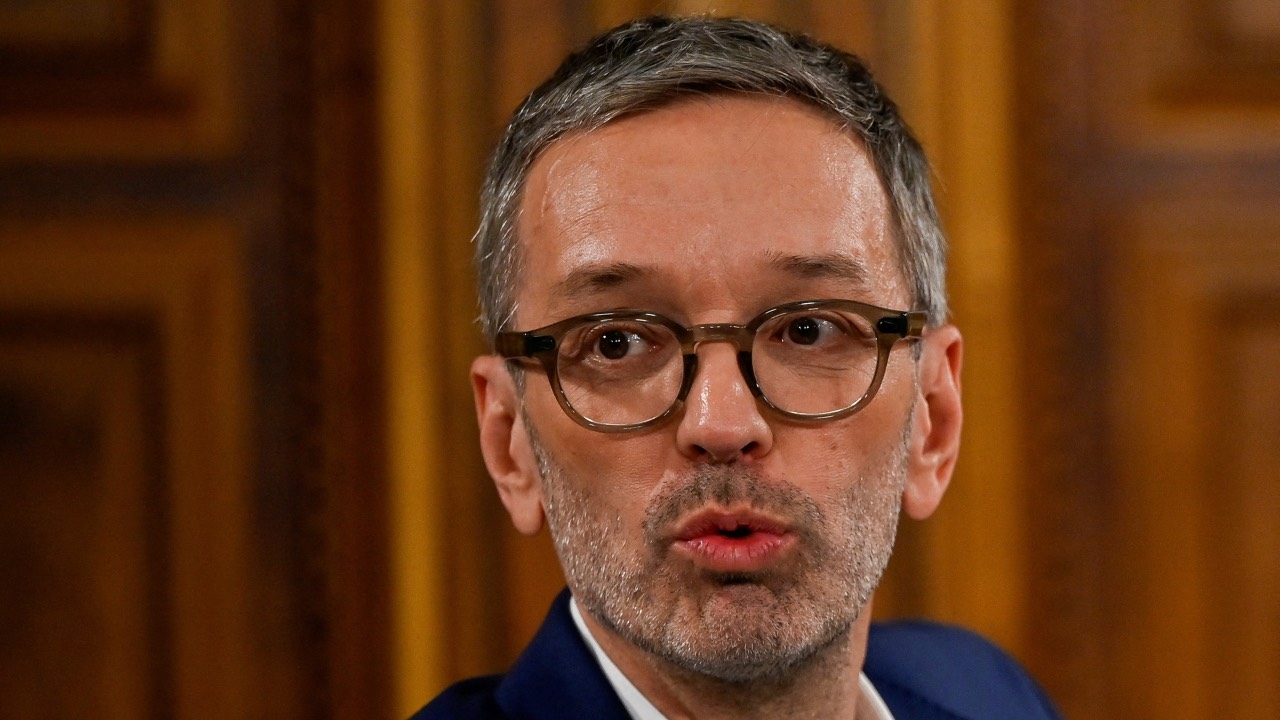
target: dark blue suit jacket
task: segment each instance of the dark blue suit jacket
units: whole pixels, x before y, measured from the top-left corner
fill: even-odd
[[[914,622],[872,625],[863,670],[898,720],[1051,720],[1059,717],[1038,686],[1015,662],[989,642],[967,631],[935,624]],[[538,633],[508,674],[476,678],[455,684],[413,716],[412,720],[496,719],[523,720],[626,720],[630,717],[577,630],[568,608],[569,593],[560,594]]]

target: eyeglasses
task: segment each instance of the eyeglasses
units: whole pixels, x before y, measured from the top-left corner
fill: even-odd
[[[661,422],[684,403],[697,372],[697,345],[708,342],[730,342],[737,348],[739,368],[754,396],[782,416],[801,421],[821,421],[849,416],[866,406],[875,395],[883,379],[891,349],[898,341],[920,339],[926,322],[925,312],[892,310],[850,300],[814,300],[786,303],[766,310],[744,325],[715,323],[686,327],[655,313],[629,310],[602,312],[574,317],[534,330],[498,333],[496,353],[510,360],[531,359],[541,362],[560,406],[576,423],[605,433],[635,430]]]

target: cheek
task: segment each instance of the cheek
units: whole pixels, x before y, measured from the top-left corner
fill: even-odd
[[[543,399],[529,398],[529,413],[542,446],[554,462],[585,496],[595,501],[596,508],[601,512],[620,515],[627,520],[642,517],[651,495],[659,485],[663,476],[662,461],[667,455],[666,446],[672,442],[658,433],[634,435],[600,433],[581,426],[568,417],[548,391]]]
[[[524,412],[534,426],[540,439],[550,438],[557,434],[561,421],[572,422],[559,405],[546,375],[539,370],[526,370],[525,375],[525,386],[522,400]]]
[[[770,469],[767,474],[782,478],[795,485],[816,501],[822,504],[847,494],[849,486],[857,478],[867,449],[848,421],[837,421],[837,423],[821,426],[775,429]]]
[[[852,419],[859,421],[866,420],[868,425],[899,438],[916,401],[917,387],[914,362],[909,347],[900,347],[890,354],[889,363],[880,387],[868,406]]]
[[[819,502],[842,501],[855,483],[875,480],[872,476],[885,472],[885,460],[900,452],[906,420],[905,403],[886,403],[879,409],[874,402],[853,417],[827,425],[809,428],[799,427],[785,433],[775,432],[775,452],[779,468],[791,481],[800,485]]]

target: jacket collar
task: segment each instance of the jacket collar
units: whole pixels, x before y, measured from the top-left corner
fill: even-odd
[[[566,588],[556,599],[542,627],[506,676],[497,691],[497,702],[510,717],[525,720],[556,720],[564,718],[594,718],[600,720],[630,720],[627,712],[575,627],[569,609],[570,594]]]

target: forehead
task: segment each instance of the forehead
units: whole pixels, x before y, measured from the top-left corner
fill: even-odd
[[[560,140],[545,151],[531,168],[521,200],[518,230],[526,263],[517,295],[519,306],[568,311],[580,295],[585,303],[609,300],[631,305],[624,292],[659,294],[669,300],[692,303],[708,299],[721,306],[758,302],[751,294],[806,294],[790,280],[836,277],[868,286],[846,288],[841,294],[871,301],[899,302],[867,294],[898,295],[901,283],[885,192],[862,142],[817,110],[788,99],[726,94],[696,99],[614,121],[599,129]]]

